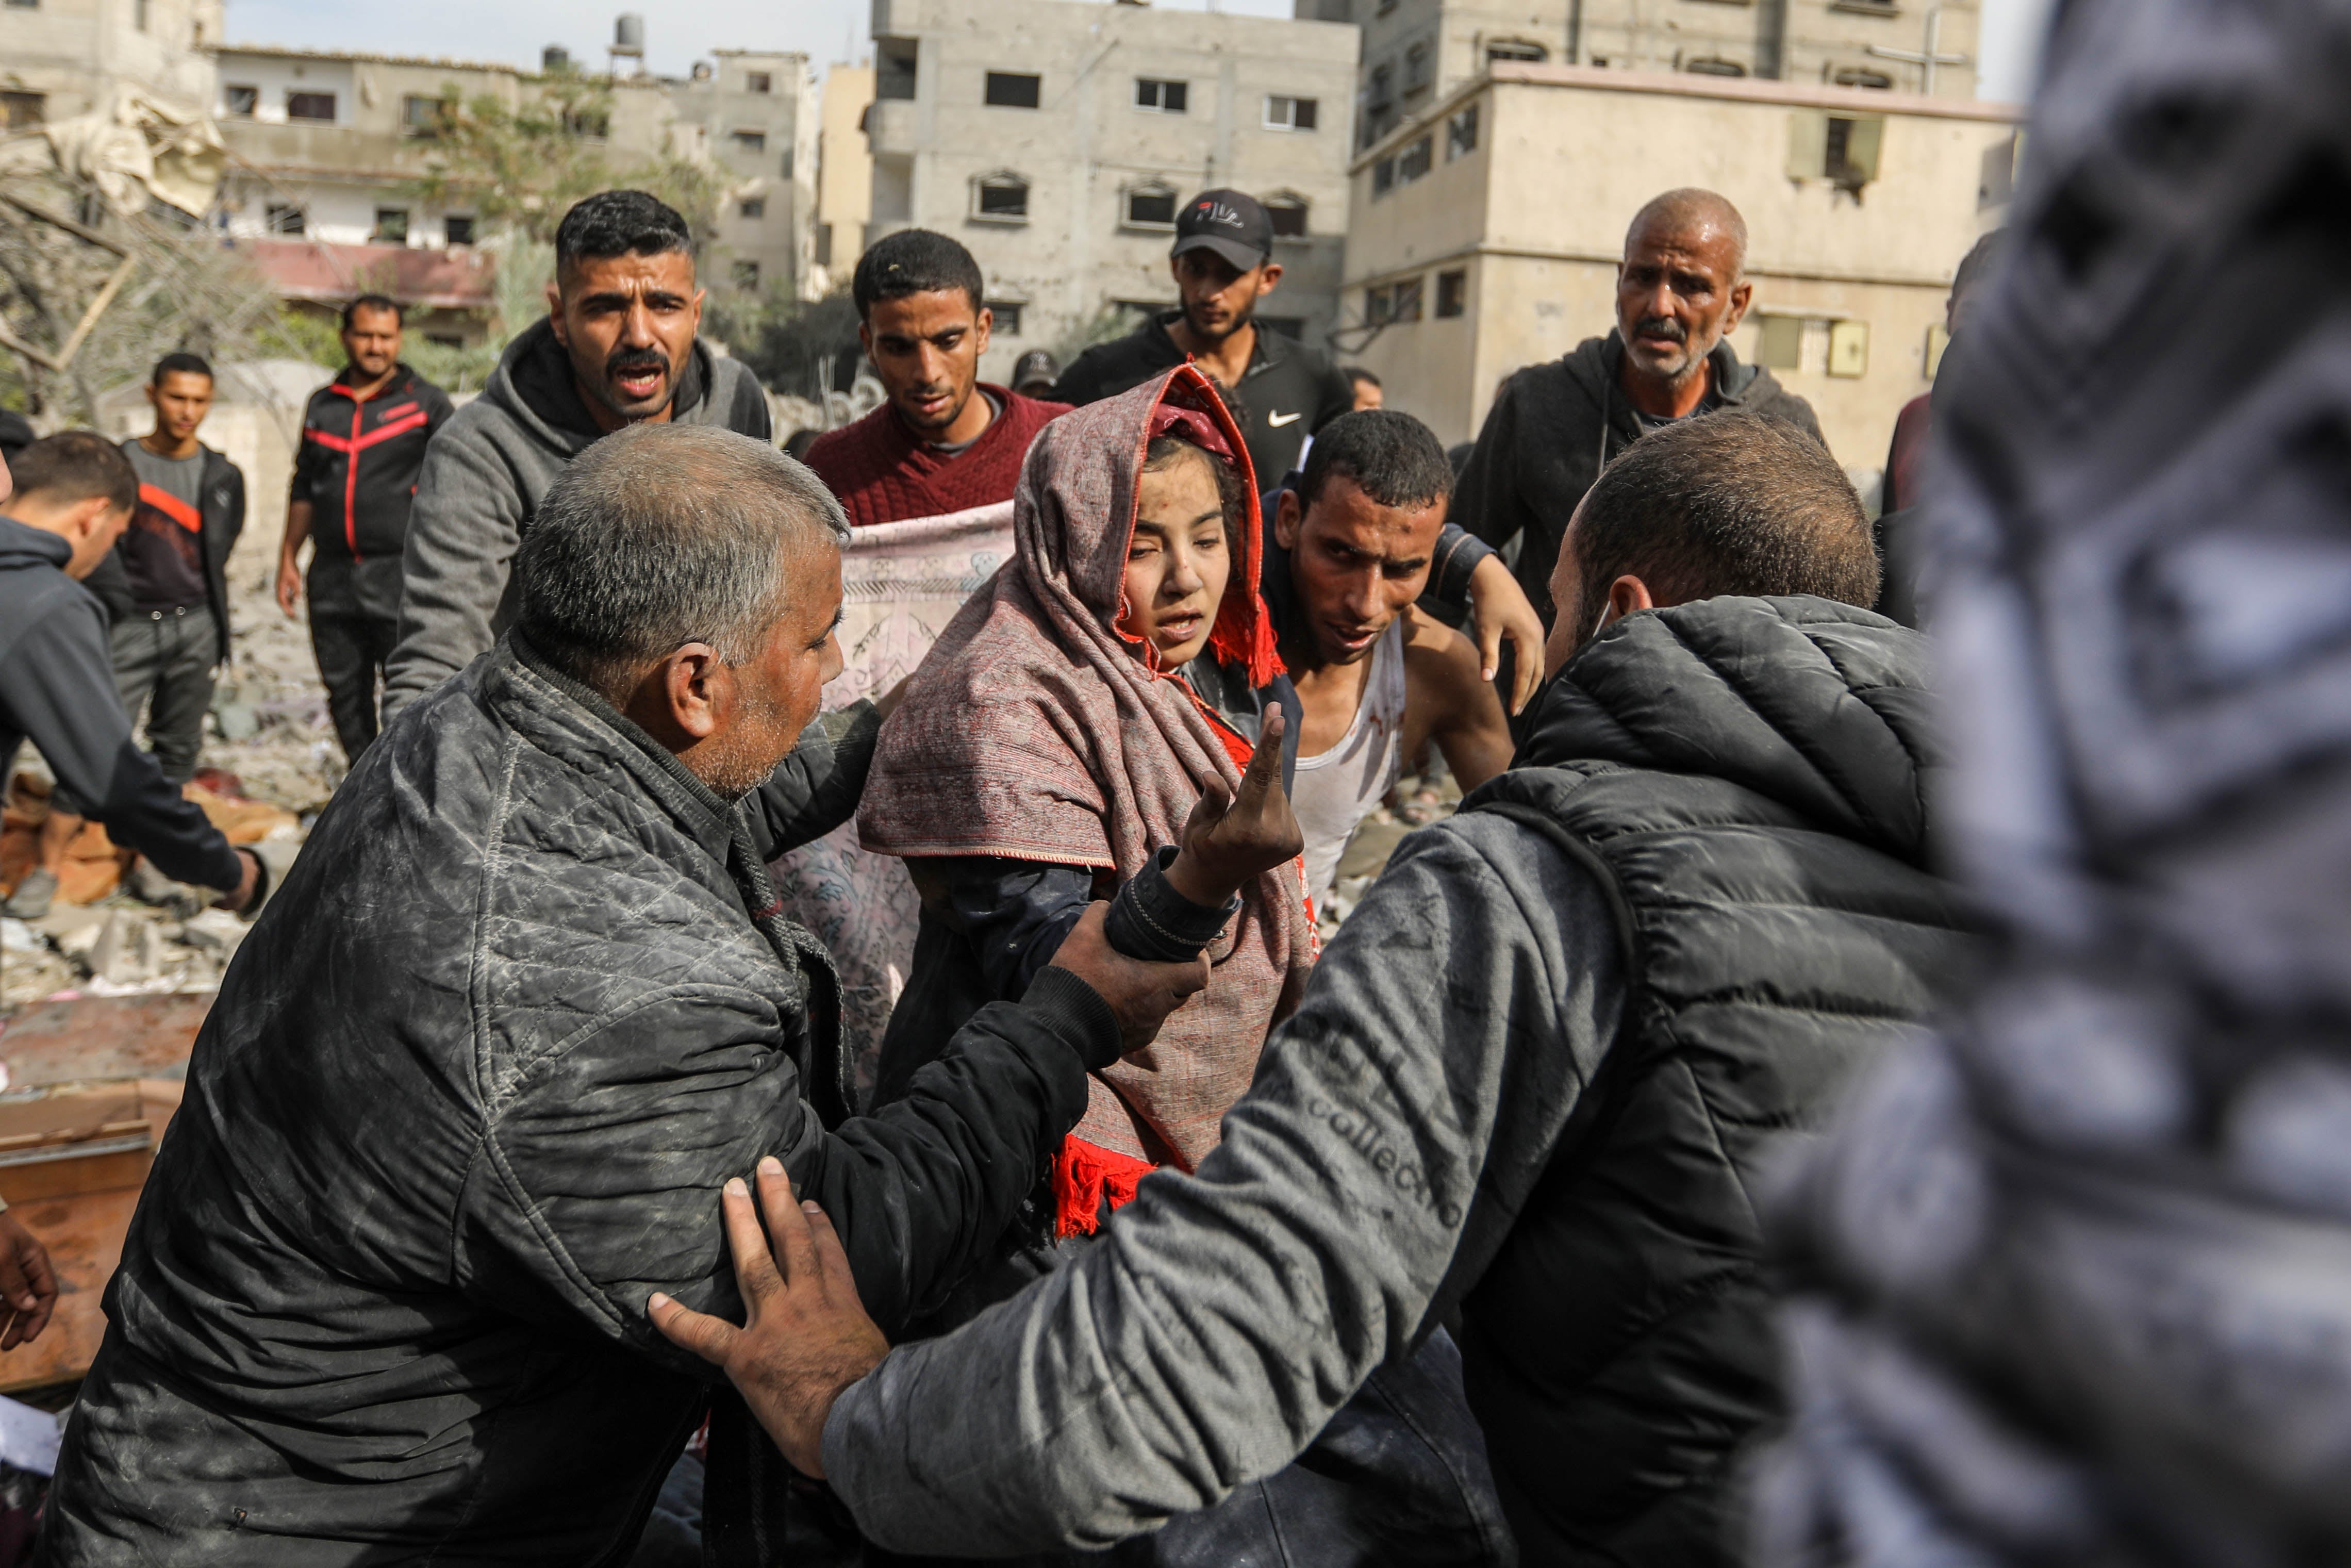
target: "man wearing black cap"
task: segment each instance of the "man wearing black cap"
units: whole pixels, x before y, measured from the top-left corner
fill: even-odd
[[[1014,392],[1023,396],[1040,400],[1047,399],[1061,372],[1060,367],[1052,353],[1043,350],[1033,350],[1022,355],[1016,363],[1010,383]]]
[[[1170,266],[1179,291],[1179,308],[1158,313],[1130,337],[1091,349],[1074,361],[1049,395],[1051,401],[1080,405],[1120,393],[1189,359],[1237,397],[1233,401],[1260,485],[1272,485],[1299,465],[1306,437],[1353,406],[1353,388],[1326,356],[1253,324],[1257,303],[1278,286],[1283,268],[1271,259],[1273,231],[1270,216],[1255,197],[1220,188],[1202,193],[1186,204],[1178,219]]]

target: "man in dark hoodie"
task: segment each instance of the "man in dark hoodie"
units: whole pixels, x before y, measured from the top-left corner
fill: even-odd
[[[587,197],[566,213],[556,235],[556,278],[548,286],[549,316],[510,342],[482,395],[454,416],[427,449],[409,522],[397,644],[387,664],[381,706],[384,723],[487,650],[513,618],[510,565],[543,494],[571,460],[602,435],[633,423],[671,422],[717,426],[765,441],[773,434],[765,395],[755,375],[738,361],[716,356],[697,339],[704,293],[697,286],[691,233],[683,216],[645,192],[622,190]]]
[[[1644,434],[1699,413],[1737,407],[1787,421],[1820,440],[1819,426],[1807,402],[1782,388],[1769,371],[1740,363],[1727,340],[1749,308],[1753,288],[1743,273],[1748,235],[1742,217],[1728,200],[1711,192],[1684,188],[1662,193],[1642,208],[1629,227],[1618,272],[1616,329],[1604,338],[1588,339],[1561,361],[1520,370],[1501,385],[1458,486],[1454,520],[1479,538],[1497,548],[1521,538],[1515,576],[1549,630],[1556,612],[1546,588],[1569,517],[1604,469]]]
[[[1785,1137],[1826,1115],[1855,1072],[1912,1034],[1972,951],[1960,898],[1929,869],[1921,774],[1935,764],[1923,638],[1868,612],[1878,572],[1860,501],[1827,452],[1781,421],[1726,412],[1641,441],[1587,497],[1557,564],[1550,685],[1513,768],[1470,794],[1458,816],[1409,837],[1326,951],[1194,1177],[1152,1174],[1086,1252],[951,1335],[884,1352],[835,1269],[810,1268],[797,1207],[769,1207],[789,1279],[778,1281],[762,1247],[747,1265],[747,1329],[657,1301],[655,1320],[671,1337],[725,1364],[795,1467],[823,1477],[887,1550],[975,1556],[1113,1544],[1287,1465],[1369,1377],[1449,1322],[1523,1563],[1729,1564],[1742,1450],[1779,1407],[1771,1308],[1751,1193]]]
[[[57,779],[119,845],[145,854],[166,876],[224,891],[227,907],[246,908],[259,879],[259,861],[238,850],[163,775],[154,757],[138,747],[115,685],[106,611],[80,582],[108,558],[139,501],[140,481],[129,460],[110,444],[89,432],[68,432],[34,443],[13,455],[14,494],[0,499],[0,781],[9,777],[20,742],[30,737]],[[30,871],[8,904],[8,914],[32,919],[45,912],[57,885],[54,865]]]

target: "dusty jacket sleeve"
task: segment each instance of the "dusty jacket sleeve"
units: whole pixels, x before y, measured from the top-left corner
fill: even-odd
[[[381,706],[387,726],[400,709],[435,688],[494,644],[493,621],[507,587],[513,557],[519,544],[523,502],[515,476],[491,447],[466,438],[465,427],[453,425],[432,439],[422,465],[403,553],[399,639],[387,664]]]
[[[828,1133],[804,1102],[787,1047],[798,1023],[757,996],[680,984],[562,1046],[518,1079],[500,1103],[460,1207],[457,1272],[467,1290],[535,1322],[587,1327],[688,1374],[712,1375],[650,1329],[646,1296],[659,1288],[702,1310],[742,1315],[719,1223],[719,1187],[769,1153],[782,1158],[799,1193],[823,1204],[846,1245],[863,1303],[888,1333],[927,1306],[993,1245],[1087,1101],[1086,1068],[1116,1058],[1119,1030],[1106,1002],[1067,971],[1050,970],[1023,1000],[984,1008],[914,1079],[905,1098]]]
[[[820,716],[804,730],[793,749],[745,802],[754,845],[763,860],[769,860],[823,836],[853,817],[864,791],[882,721],[870,699]]]
[[[163,778],[152,757],[138,747],[114,687],[103,614],[93,601],[62,602],[20,635],[0,673],[0,695],[15,723],[38,748],[62,785],[121,847],[136,850],[175,881],[233,891],[242,878],[242,864],[220,830]]]
[[[1512,472],[1516,445],[1517,402],[1512,383],[1507,380],[1499,391],[1455,489],[1452,519],[1478,539],[1498,548],[1507,543],[1522,527]]]
[[[823,1435],[826,1475],[872,1540],[893,1552],[988,1556],[1065,1547],[1097,1549],[1205,1505],[1290,1461],[1374,1368],[1410,1347],[1490,1262],[1613,1032],[1622,992],[1614,920],[1592,877],[1517,823],[1476,814],[1410,837],[1319,963],[1301,1009],[1270,1040],[1253,1088],[1227,1117],[1224,1140],[1193,1178],[1155,1174],[1083,1255],[949,1336],[897,1349],[836,1404]]]

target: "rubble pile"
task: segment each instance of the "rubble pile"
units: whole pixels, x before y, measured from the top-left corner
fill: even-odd
[[[233,842],[256,849],[276,881],[289,865],[309,822],[330,797],[344,770],[303,622],[286,619],[269,597],[255,560],[240,559],[232,569],[233,662],[221,674],[197,779],[188,791]],[[0,1011],[67,993],[98,997],[214,989],[248,923],[211,906],[212,892],[177,883],[114,847],[99,826],[89,822],[71,845],[57,899],[38,920],[0,919]],[[29,747],[20,754],[0,820],[0,894],[37,862],[39,831],[47,816],[50,777]]]

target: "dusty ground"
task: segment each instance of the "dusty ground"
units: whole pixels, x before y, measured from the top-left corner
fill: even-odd
[[[284,864],[343,774],[344,760],[329,722],[305,622],[287,620],[268,594],[262,550],[247,547],[231,562],[233,663],[221,678],[200,764],[236,776],[246,796],[291,811],[300,824],[260,846],[266,859]],[[246,925],[234,915],[204,907],[200,894],[148,873],[136,892],[130,883],[97,904],[78,907],[60,902],[39,922],[0,921],[0,1010],[68,990],[99,995],[214,988]],[[18,755],[17,771],[46,775],[29,747]]]

